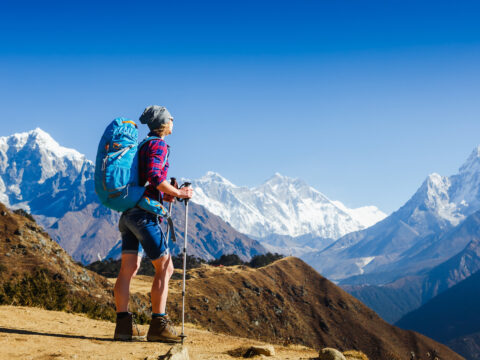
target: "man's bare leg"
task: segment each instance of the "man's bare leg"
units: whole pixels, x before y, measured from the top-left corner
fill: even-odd
[[[152,285],[151,291],[152,313],[166,313],[166,305],[168,293],[168,284],[171,277],[174,269],[170,253],[157,259],[152,262],[155,268],[155,276]]]
[[[138,270],[141,261],[141,257],[136,254],[122,254],[121,263],[121,268],[115,284],[114,290],[114,294],[116,306],[117,313],[122,312],[128,312],[129,292],[131,279],[135,276]]]

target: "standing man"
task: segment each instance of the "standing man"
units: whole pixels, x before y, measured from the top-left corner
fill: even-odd
[[[117,317],[114,340],[137,340],[145,337],[133,324],[132,314],[128,312],[129,290],[131,280],[140,266],[141,258],[138,253],[140,243],[155,267],[155,274],[151,290],[152,319],[147,336],[147,341],[174,342],[180,342],[181,338],[177,334],[166,312],[166,306],[169,280],[174,270],[170,252],[168,246],[168,240],[161,229],[157,216],[140,208],[136,207],[122,213],[119,224],[122,240],[122,249],[121,268],[114,289]],[[147,136],[154,136],[160,138],[148,141],[139,150],[139,177],[141,186],[147,184],[144,196],[154,199],[173,201],[172,197],[185,198],[192,198],[193,190],[189,187],[178,189],[167,182],[169,147],[163,139],[173,132],[173,118],[165,107],[154,105],[146,108],[140,118],[140,122],[148,125],[150,132]],[[164,194],[169,195],[163,199]]]

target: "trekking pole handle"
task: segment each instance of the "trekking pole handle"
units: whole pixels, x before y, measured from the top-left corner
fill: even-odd
[[[190,187],[191,185],[191,183],[190,182],[186,182],[182,184],[179,188],[180,189],[184,187]],[[177,198],[179,202],[185,202],[185,204],[187,204],[189,199],[187,198]]]

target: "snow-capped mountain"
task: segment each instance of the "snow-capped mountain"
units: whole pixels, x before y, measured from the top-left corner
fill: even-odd
[[[433,244],[443,239],[442,235],[465,220],[468,216],[480,209],[480,146],[472,152],[457,174],[447,177],[435,174],[430,174],[417,191],[407,203],[388,217],[368,229],[348,234],[344,236],[322,251],[305,255],[305,260],[326,276],[336,280],[342,280],[356,275],[373,274],[369,277],[363,275],[360,280],[351,278],[356,282],[363,281],[372,282],[376,274],[383,274],[376,277],[378,282],[391,281],[398,275],[408,271],[420,271],[422,267],[432,267],[451,257],[458,249],[446,245],[437,247],[442,250],[426,254],[427,249],[431,249]],[[422,262],[417,261],[422,253]]]
[[[0,138],[0,201],[12,208],[21,208],[31,213],[35,218],[62,247],[77,260],[87,263],[106,256],[119,239],[118,225],[119,213],[110,210],[99,204],[94,189],[94,164],[77,151],[60,146],[49,134],[38,128],[32,131]],[[224,253],[235,253],[245,260],[266,250],[257,241],[237,232],[230,226],[200,206],[192,206],[190,217],[192,240],[191,254],[208,259],[220,256]],[[178,238],[181,242],[183,232],[178,231]],[[177,228],[181,223],[181,219],[177,217]],[[178,246],[171,249],[178,252]],[[176,213],[181,214],[180,207]]]
[[[57,214],[83,206],[87,201],[86,197],[85,184],[93,173],[93,163],[75,150],[64,148],[54,141],[49,134],[38,128],[35,130],[6,137],[0,137],[0,201],[11,207],[21,207],[29,211],[35,212],[39,207],[43,211],[48,207],[47,213]],[[77,192],[73,193],[68,204],[60,204],[58,195],[67,190],[72,190],[71,185],[77,181]],[[45,195],[49,196],[49,201],[45,202]]]
[[[47,133],[38,128],[31,131],[0,138],[0,201],[12,208],[22,208],[31,213],[56,241],[77,260],[88,262],[100,256],[104,256],[119,237],[117,228],[118,214],[105,208],[98,203],[93,184],[94,164],[79,152],[61,146]]]
[[[338,201],[333,201],[301,180],[288,178],[277,173],[263,184],[253,188],[236,186],[219,174],[209,171],[205,176],[192,182],[195,192],[194,202],[200,204],[229,223],[239,231],[257,239],[270,239],[275,236],[286,236],[292,238],[307,236],[333,240],[351,232],[363,229],[383,219],[386,215],[374,206],[368,206],[356,209],[349,209]]]

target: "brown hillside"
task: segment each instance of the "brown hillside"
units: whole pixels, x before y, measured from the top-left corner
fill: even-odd
[[[113,297],[113,287],[105,278],[80,266],[40,227],[30,217],[8,210],[4,205],[0,203],[0,304],[36,306],[52,310],[62,310],[85,313],[94,318],[114,320],[115,316]],[[132,302],[132,309],[139,314],[143,321],[147,320],[147,304],[145,297],[135,296]]]
[[[411,350],[417,354],[416,359],[426,359],[427,350],[436,349],[442,359],[463,359],[448,348],[418,334],[401,330],[386,323],[360,302],[321,276],[300,260],[295,258],[287,258],[263,268],[231,267],[216,268],[208,266],[190,271],[187,287],[187,322],[198,324],[207,329],[232,335],[257,339],[275,343],[295,343],[317,348],[328,346],[343,350],[358,349],[366,353],[370,359],[409,359]],[[0,304],[36,306],[48,309],[87,313],[91,317],[113,320],[115,315],[112,294],[112,287],[106,279],[77,265],[67,253],[32,220],[25,216],[11,212],[0,204]],[[140,313],[145,321],[149,305],[146,298],[151,279],[142,278],[135,282],[134,287],[143,294],[132,296],[131,310]],[[170,314],[179,319],[181,304],[181,280],[173,280],[171,286],[171,291],[168,305]],[[105,336],[111,339],[111,330]]]
[[[216,268],[207,266],[189,272],[190,278],[187,283],[186,321],[198,324],[208,329],[237,336],[254,338],[275,343],[295,343],[316,348],[333,347],[342,350],[355,349],[363,351],[372,359],[410,359],[411,352],[416,353],[416,359],[426,359],[427,352],[436,349],[442,359],[463,359],[445,346],[415,332],[402,330],[385,322],[375,313],[353,297],[320,275],[312,268],[297,258],[288,257],[263,268],[254,269],[241,266]],[[180,319],[181,303],[181,281],[175,280],[171,285],[171,290],[168,306],[169,313],[176,319]]]

